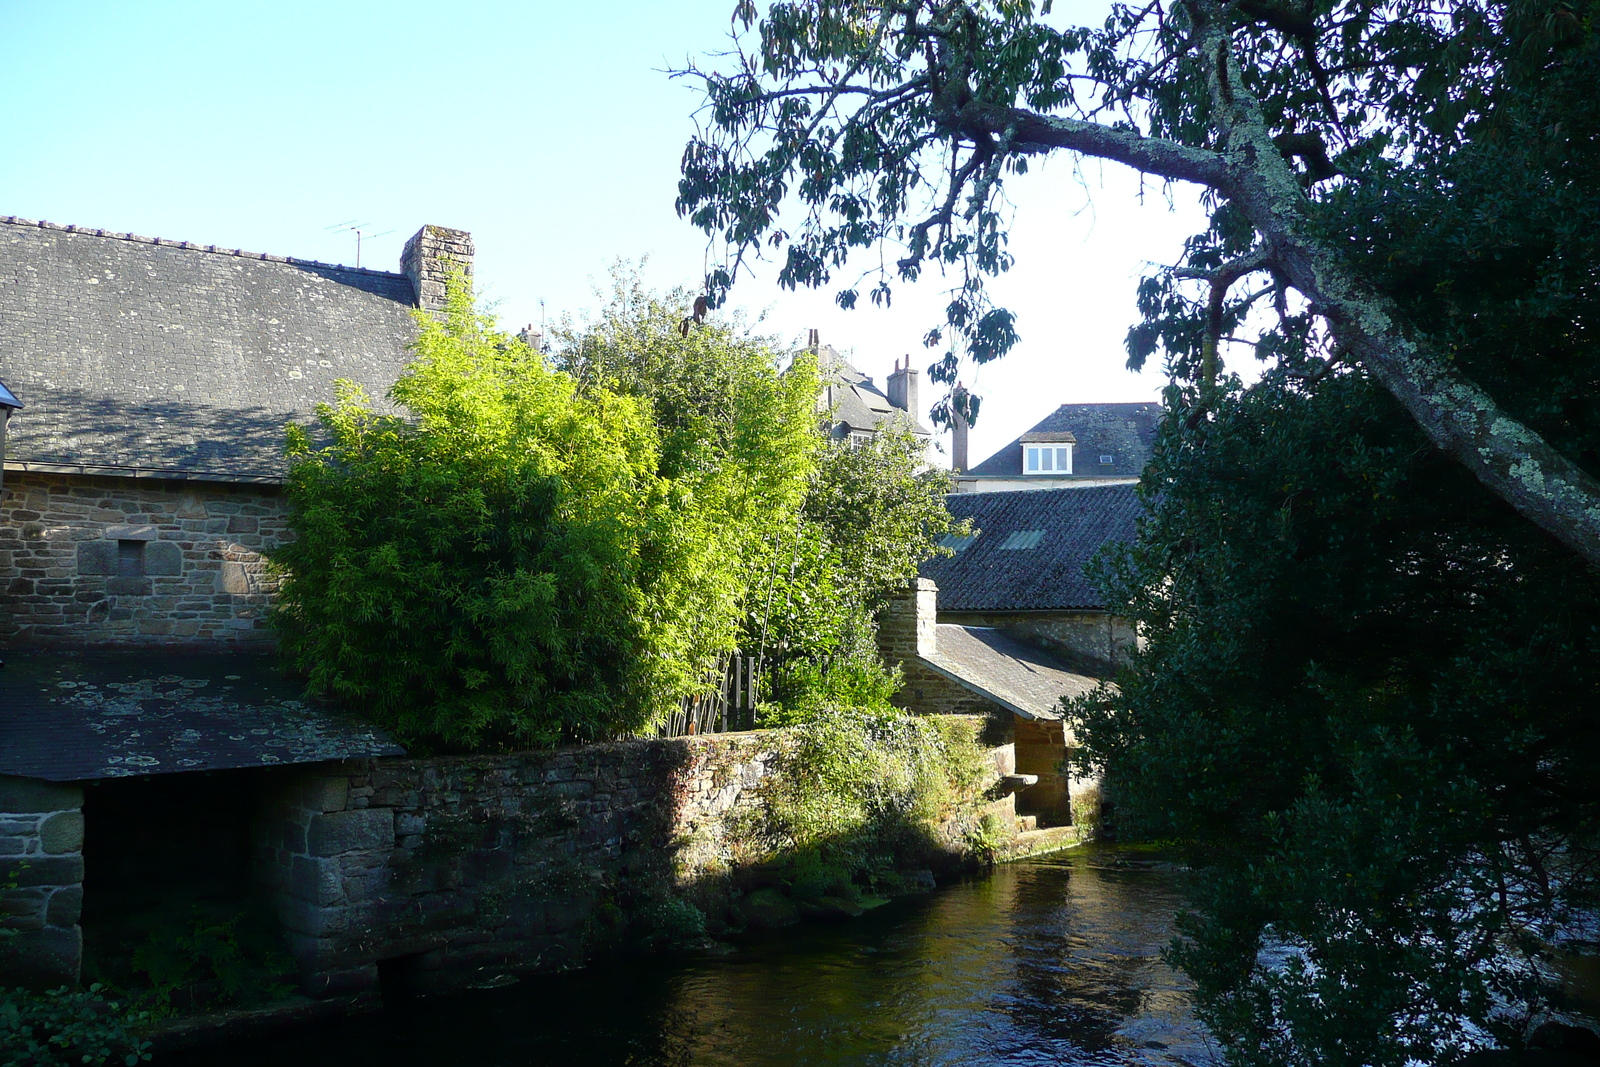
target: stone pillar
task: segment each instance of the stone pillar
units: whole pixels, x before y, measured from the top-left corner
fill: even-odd
[[[83,892],[83,796],[81,786],[0,775],[0,925],[7,933],[0,937],[0,984],[45,988],[79,982],[82,956],[82,933],[79,924]]]
[[[474,252],[474,246],[470,232],[426,224],[406,242],[401,259],[401,270],[411,280],[417,307],[433,313],[443,312],[446,305],[446,279],[452,270],[461,270],[470,282]]]
[[[372,790],[352,788],[350,776],[334,769],[293,776],[269,801],[254,831],[258,879],[269,891],[288,936],[306,994],[321,997],[371,990],[377,983],[376,953],[364,942],[378,940],[375,910],[388,877],[387,864],[396,844],[396,824],[393,809],[368,807],[364,794]]]
[[[919,392],[919,372],[911,368],[909,355],[903,367],[897,361],[895,371],[887,378],[887,396],[891,404],[908,413],[914,425],[918,420]]]
[[[937,646],[937,586],[931,579],[917,578],[904,590],[896,594],[885,603],[878,613],[878,639],[880,654],[888,664],[897,665],[916,656],[931,656]]]

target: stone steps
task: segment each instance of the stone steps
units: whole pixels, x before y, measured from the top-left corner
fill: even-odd
[[[1062,826],[1040,829],[1031,829],[1020,832],[1011,845],[1002,852],[999,858],[1003,860],[1014,860],[1073,847],[1083,843],[1078,828],[1073,826]]]

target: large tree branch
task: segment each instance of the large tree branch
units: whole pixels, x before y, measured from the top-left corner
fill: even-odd
[[[1207,0],[1189,0],[1197,28],[1192,43],[1207,65],[1220,149],[1211,151],[1088,121],[1044,115],[1024,109],[968,105],[951,123],[973,134],[994,135],[1012,127],[1015,151],[1032,152],[1064,149],[1123,163],[1146,173],[1208,186],[1228,197],[1254,225],[1275,267],[1328,323],[1342,350],[1366,367],[1397,400],[1434,444],[1464,464],[1485,486],[1592,565],[1600,568],[1600,480],[1580,468],[1459,372],[1408,323],[1396,303],[1375,289],[1315,232],[1303,185],[1274,141],[1255,98],[1246,90],[1224,29],[1220,6]]]

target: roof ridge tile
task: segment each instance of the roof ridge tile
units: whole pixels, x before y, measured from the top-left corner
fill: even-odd
[[[241,249],[230,249],[187,241],[181,241],[79,226],[75,224],[60,224],[13,215],[0,216],[0,225],[11,225],[63,232],[83,236],[90,236],[136,244],[143,244],[219,255],[340,271],[352,274],[393,278],[405,276],[400,272],[377,270],[274,254],[249,252]]]

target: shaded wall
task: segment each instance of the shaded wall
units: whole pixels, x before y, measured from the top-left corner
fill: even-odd
[[[266,574],[262,553],[289,537],[285,502],[274,486],[116,478],[8,471],[0,501],[0,640],[39,645],[263,646],[272,640],[265,616],[274,587]]]
[[[78,982],[82,964],[82,933],[79,922],[83,898],[83,791],[75,785],[0,776],[0,918],[8,936],[0,937],[0,985],[16,984],[45,988]]]
[[[271,892],[308,992],[322,996],[365,990],[402,974],[408,988],[431,990],[481,983],[518,970],[567,968],[682,920],[693,904],[713,930],[764,922],[751,900],[770,910],[774,901],[749,895],[770,879],[769,846],[760,833],[764,794],[786,751],[784,731],[626,742],[506,756],[354,761],[298,772],[284,778],[256,829],[258,876]],[[894,859],[904,867],[955,869],[968,860],[967,839],[987,811],[1010,833],[1016,825],[1011,797],[993,802],[983,791],[1013,766],[1009,744],[990,750],[994,774],[941,826],[929,827],[913,847],[897,840]],[[967,721],[976,737],[984,722]]]
[[[1099,672],[1123,663],[1136,646],[1136,632],[1129,621],[1101,611],[1055,612],[941,612],[937,613],[939,622],[999,629],[1018,639],[1063,656],[1068,662],[1092,672]]]

